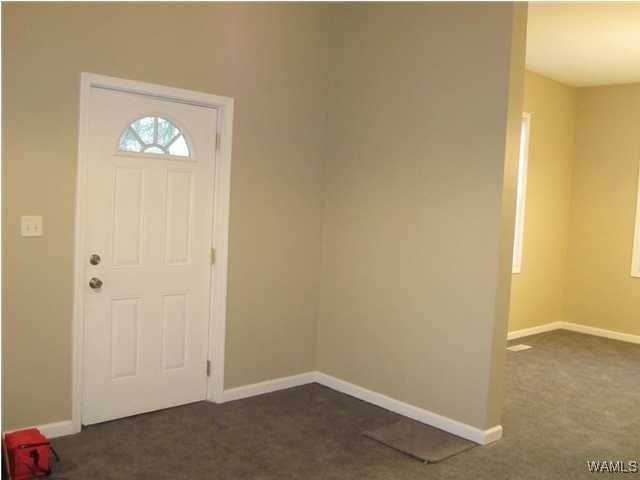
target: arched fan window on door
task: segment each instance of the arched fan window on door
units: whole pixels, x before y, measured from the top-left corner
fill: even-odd
[[[172,122],[168,119],[156,116],[145,116],[134,121],[125,129],[120,138],[118,145],[119,150],[125,152],[165,155],[181,157],[190,157],[190,149],[184,133]]]

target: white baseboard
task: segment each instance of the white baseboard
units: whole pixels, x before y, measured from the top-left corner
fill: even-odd
[[[398,400],[317,371],[317,383],[332,389],[346,394],[393,412],[440,429],[482,445],[496,441],[502,437],[502,426],[496,426],[484,431],[472,426]]]
[[[260,382],[230,389],[223,392],[222,402],[231,401],[268,393],[311,383],[315,382],[315,376],[316,372],[307,372],[301,374]]]
[[[507,339],[511,340],[532,335],[561,329],[612,339],[623,341],[636,344],[640,344],[640,335],[629,334],[570,322],[558,321],[530,328],[514,331],[508,333]]]
[[[496,441],[502,437],[502,427],[498,425],[486,430],[482,430],[472,426],[409,404],[345,381],[321,372],[312,371],[287,377],[280,378],[230,389],[223,392],[223,402],[231,401],[263,394],[316,382],[331,389],[341,392],[393,412],[432,426],[483,445]],[[640,335],[628,334],[569,322],[559,321],[521,330],[509,332],[508,339],[510,340],[545,332],[561,329],[638,344],[640,344]],[[73,425],[72,419],[35,426],[49,439],[77,433],[81,430]],[[2,432],[9,433],[17,429]]]
[[[533,327],[520,330],[513,331],[508,333],[507,339],[511,340],[532,335],[551,331],[556,330],[562,328],[562,324],[565,322],[553,322]]]
[[[570,322],[558,322],[562,324],[560,328],[576,332],[602,337],[623,341],[631,343],[640,344],[640,335],[636,335],[630,334],[583,325]]]
[[[496,426],[487,430],[483,430],[406,403],[342,380],[321,372],[307,372],[301,374],[257,383],[225,390],[223,394],[223,402],[236,400],[312,383],[316,383],[375,405],[398,414],[405,416],[483,445],[493,442],[501,438],[502,434],[502,426]]]
[[[484,442],[477,442],[483,444],[481,445],[486,445],[494,442],[501,439],[503,435],[503,428],[500,424],[489,429],[482,431],[484,435]]]
[[[63,421],[29,427],[22,428],[5,431],[4,430],[3,434],[14,432],[12,431],[22,430],[26,428],[36,428],[46,437],[50,439],[53,438],[79,433],[79,430],[75,429],[71,420]]]

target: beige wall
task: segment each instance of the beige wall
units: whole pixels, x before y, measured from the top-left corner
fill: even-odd
[[[329,122],[333,148],[326,161],[321,300],[318,319],[317,369],[391,397],[485,429],[498,423],[502,380],[499,366],[504,350],[510,271],[504,267],[510,260],[515,184],[514,166],[518,129],[510,138],[505,212],[502,205],[510,74],[523,72],[525,11],[519,11],[516,24],[517,46],[511,61],[512,5],[415,4],[408,6],[368,5],[342,9],[334,27],[336,53],[334,93]],[[511,118],[517,120],[521,111],[521,79],[514,79]]]
[[[328,11],[325,5],[133,5],[7,4],[2,5],[3,21],[4,196],[3,429],[63,420],[71,417],[71,339],[73,231],[80,71],[87,71],[230,96],[236,98],[232,178],[226,376],[226,388],[314,369],[316,274],[319,268],[321,159],[324,146]],[[19,215],[43,214],[45,234],[44,238],[22,238],[18,236]]]
[[[576,98],[576,89],[564,85],[528,71],[525,78],[524,103],[523,111],[531,114],[526,205],[522,265],[521,273],[513,274],[509,326],[510,331],[523,329],[547,323],[565,320],[565,310],[567,254],[571,207],[572,178],[574,158]]]
[[[226,388],[317,369],[483,429],[498,424],[502,387],[502,360],[510,275],[507,270],[513,225],[514,152],[521,101],[525,8],[508,5],[333,5],[135,5],[3,4],[5,235],[3,337],[3,429],[70,419],[70,379],[73,236],[79,73],[87,71],[231,96],[236,99],[232,178],[226,374]],[[43,214],[45,237],[25,239],[18,236],[19,215]],[[451,35],[454,25],[464,26],[461,34]]]
[[[512,22],[512,34],[510,60],[509,94],[508,101],[503,186],[501,208],[500,242],[495,297],[495,319],[490,336],[492,337],[487,400],[487,425],[495,425],[500,423],[504,400],[504,374],[506,350],[505,345],[505,333],[508,327],[515,220],[518,167],[518,156],[520,148],[521,125],[524,91],[526,35],[528,7],[526,3],[514,6]]]
[[[568,262],[567,320],[587,325],[640,336],[640,278],[630,277],[633,235],[638,183],[638,171],[640,163],[640,82],[636,84],[577,89],[577,126],[575,170],[573,184],[573,203]]]

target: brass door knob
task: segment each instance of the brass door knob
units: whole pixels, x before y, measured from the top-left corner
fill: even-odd
[[[90,279],[89,284],[90,288],[94,289],[99,289],[102,287],[103,283],[103,281],[98,278],[94,277]]]

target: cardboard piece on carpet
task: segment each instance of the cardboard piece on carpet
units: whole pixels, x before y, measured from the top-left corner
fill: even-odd
[[[419,422],[406,418],[392,424],[372,430],[363,432],[363,435],[401,452],[427,463],[434,463],[472,448],[478,444]]]

